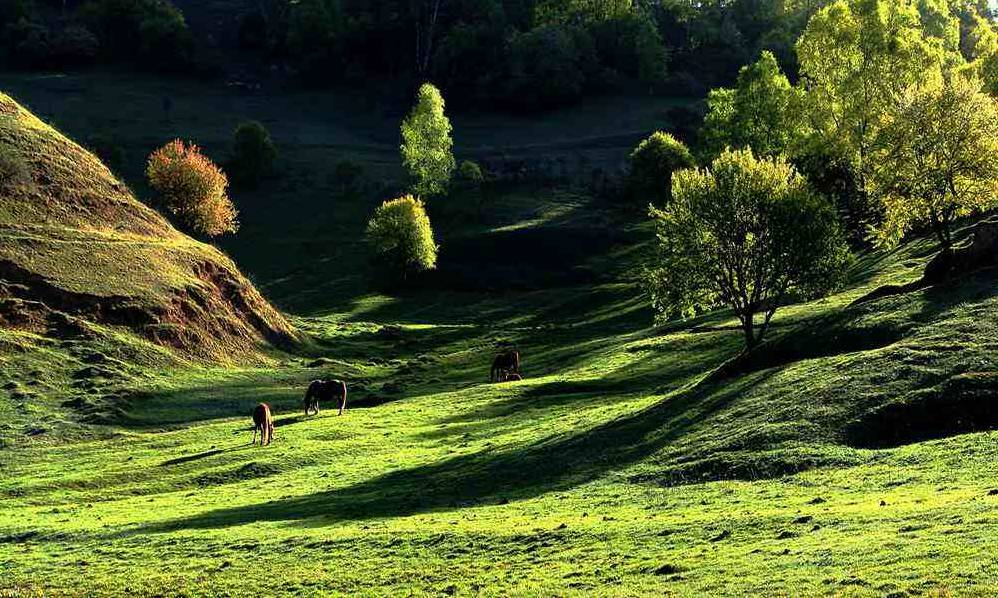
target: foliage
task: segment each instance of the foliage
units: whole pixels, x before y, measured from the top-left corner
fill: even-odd
[[[53,45],[53,56],[56,64],[73,66],[90,64],[97,58],[100,48],[99,40],[91,31],[81,24],[71,24],[64,28],[55,38]]]
[[[272,172],[277,155],[277,151],[268,131],[262,123],[255,121],[248,121],[239,125],[233,133],[233,144],[232,173],[239,182],[252,186],[259,183],[260,179]]]
[[[418,196],[429,197],[445,193],[456,165],[452,151],[451,124],[444,111],[446,105],[438,89],[429,83],[425,83],[419,87],[416,104],[401,126],[402,144],[400,148],[403,163],[413,182],[413,190]]]
[[[196,145],[174,140],[152,153],[147,163],[146,174],[150,185],[157,193],[162,206],[182,218],[184,222],[194,230],[209,236],[216,236],[226,233],[235,233],[238,229],[238,212],[226,193],[228,182],[224,173],[204,155]]]
[[[652,88],[664,82],[667,71],[667,55],[661,35],[646,12],[634,10],[628,10],[609,18],[597,20],[588,27],[601,68],[612,70],[626,75]]]
[[[510,46],[504,96],[510,105],[523,109],[544,109],[576,101],[581,97],[586,81],[587,70],[595,63],[591,40],[582,28],[551,23],[528,32],[514,35]]]
[[[639,143],[629,156],[628,184],[630,195],[639,201],[660,206],[668,203],[671,198],[672,179],[674,171],[695,166],[694,160],[688,148],[669,133],[658,131]]]
[[[854,163],[864,189],[871,164],[869,159],[877,133],[907,88],[939,79],[943,58],[937,44],[930,43],[923,31],[919,11],[910,0],[837,0],[812,17],[797,44],[802,79],[806,92],[807,117],[821,143],[831,148],[831,153],[843,156]]]
[[[479,185],[485,180],[480,166],[476,162],[469,160],[463,160],[460,164],[458,170],[458,175],[461,181],[473,185]]]
[[[894,245],[915,225],[929,225],[944,250],[952,245],[952,224],[955,218],[998,206],[998,100],[982,92],[980,81],[954,77],[945,83],[911,90],[904,98],[900,107],[889,123],[879,131],[874,177],[875,188],[885,205],[885,219],[878,231],[878,240],[885,245]]]
[[[367,226],[366,237],[381,262],[390,270],[392,274],[404,279],[411,275],[435,268],[436,264],[438,247],[435,242],[431,225],[422,201],[409,195],[386,201],[376,209]]]
[[[304,0],[291,5],[287,29],[287,46],[290,55],[298,62],[299,66],[310,79],[320,81],[329,76],[335,55],[335,47],[343,22],[338,0]]]
[[[100,46],[108,58],[115,60],[134,59],[141,65],[156,70],[179,70],[188,67],[193,57],[193,39],[182,14],[173,4],[165,0],[90,0],[79,9],[79,15],[100,41]]]
[[[730,306],[741,323],[747,348],[754,348],[765,336],[774,313],[789,297],[808,298],[823,294],[836,286],[849,258],[834,210],[827,200],[812,191],[805,179],[781,158],[757,159],[747,150],[726,150],[706,169],[687,169],[673,175],[672,202],[663,209],[651,209],[658,228],[658,262],[647,279],[655,307],[661,317],[688,316],[722,305]],[[760,325],[755,322],[757,313],[763,317]]]
[[[781,70],[774,55],[768,51],[764,51],[756,62],[740,70],[734,89],[713,89],[708,96],[708,112],[705,118],[701,138],[705,154],[712,157],[718,155],[726,147],[738,148],[751,147],[759,156],[773,156],[785,153],[794,145],[801,134],[801,124],[799,120],[799,95]]]
[[[794,153],[791,160],[796,169],[805,177],[817,192],[832,200],[837,210],[850,246],[856,248],[868,247],[870,232],[867,224],[878,220],[877,205],[867,200],[867,196],[860,187],[859,178],[852,163],[847,159],[830,153],[818,143],[802,147]]]

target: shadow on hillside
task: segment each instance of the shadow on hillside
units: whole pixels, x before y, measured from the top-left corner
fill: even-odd
[[[717,393],[710,387],[696,387],[628,416],[571,436],[555,436],[526,447],[504,451],[486,451],[454,457],[426,465],[391,472],[345,488],[253,505],[217,510],[200,515],[143,526],[124,533],[156,533],[189,528],[213,529],[264,521],[298,521],[315,518],[309,525],[325,525],[333,521],[356,520],[450,510],[471,505],[497,504],[534,497],[548,492],[562,490],[592,481],[613,469],[618,469],[643,459],[683,436],[726,407],[750,386],[760,383],[766,376],[759,376],[755,379]]]

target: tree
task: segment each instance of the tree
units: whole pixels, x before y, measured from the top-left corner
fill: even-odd
[[[628,183],[631,196],[644,202],[659,205],[667,204],[671,196],[671,186],[673,173],[678,170],[694,166],[693,157],[685,145],[666,132],[658,131],[639,143],[629,156],[629,167]]]
[[[674,174],[672,189],[673,201],[663,209],[651,209],[658,228],[658,263],[649,273],[648,281],[654,306],[661,317],[688,317],[717,306],[729,305],[741,323],[748,351],[764,339],[775,311],[791,297],[805,299],[818,296],[837,285],[849,257],[833,207],[826,199],[812,191],[805,180],[782,157],[757,159],[750,150],[725,150],[707,169],[687,169]]]
[[[401,150],[403,163],[414,183],[413,190],[418,196],[428,197],[440,194],[446,191],[456,165],[452,151],[451,124],[444,111],[445,105],[439,90],[429,83],[425,83],[419,88],[416,104],[401,126],[402,143]]]
[[[756,62],[741,69],[734,89],[713,89],[708,96],[708,110],[701,135],[706,153],[710,156],[716,156],[726,147],[740,148],[751,147],[758,155],[772,156],[787,152],[801,134],[798,93],[781,70],[774,55],[768,51],[764,51]]]
[[[233,133],[233,157],[232,161],[233,173],[239,181],[249,185],[257,185],[261,178],[272,172],[277,151],[268,131],[262,124],[256,121],[248,121],[239,125]]]
[[[435,243],[431,224],[422,201],[409,195],[386,201],[376,209],[367,226],[366,236],[378,258],[392,273],[403,280],[410,275],[435,268],[438,247]]]
[[[195,231],[210,236],[216,236],[226,233],[235,233],[238,229],[237,210],[226,193],[228,181],[224,173],[193,144],[185,144],[179,139],[170,142],[150,155],[147,165],[146,174],[150,185],[157,193],[162,206],[179,217]]]
[[[875,188],[885,205],[885,218],[877,233],[878,240],[885,245],[895,244],[915,225],[929,225],[944,251],[952,247],[951,227],[955,218],[998,206],[998,100],[985,94],[979,81],[953,77],[948,82],[910,91],[891,121],[880,132],[874,179]]]
[[[871,166],[869,159],[878,131],[909,87],[940,79],[943,56],[938,44],[930,43],[923,30],[919,11],[912,0],[837,0],[816,13],[810,20],[797,45],[802,83],[805,90],[808,121],[816,134],[816,141],[852,162],[860,178],[861,189],[867,190],[866,180]]]

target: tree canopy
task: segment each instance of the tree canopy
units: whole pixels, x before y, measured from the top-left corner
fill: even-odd
[[[896,244],[906,232],[919,225],[929,226],[944,249],[952,246],[951,228],[954,218],[998,206],[998,100],[983,93],[981,81],[952,76],[947,82],[909,90],[895,115],[881,130],[878,136],[873,183],[885,206],[885,218],[878,230],[878,240],[885,245]]]
[[[413,274],[432,269],[436,266],[438,247],[435,242],[431,224],[422,201],[409,195],[386,201],[376,209],[367,226],[366,233],[367,238],[378,258],[393,275],[403,279]]]
[[[720,88],[712,90],[708,96],[708,110],[701,135],[705,152],[709,156],[716,156],[726,147],[738,148],[751,147],[758,155],[771,156],[786,152],[800,134],[798,92],[792,86],[771,52],[764,50],[756,62],[741,69],[734,89]]]
[[[690,317],[702,311],[725,305],[733,310],[741,323],[747,348],[751,349],[764,338],[774,313],[788,298],[813,298],[837,286],[849,256],[834,209],[826,199],[812,191],[805,179],[782,158],[756,158],[750,149],[726,150],[707,168],[688,169],[675,173],[672,186],[673,200],[662,209],[651,210],[658,229],[658,259],[647,280],[654,306],[661,317]]]
[[[419,88],[416,104],[401,126],[402,144],[400,148],[403,163],[410,176],[414,193],[422,197],[438,195],[446,191],[456,165],[452,150],[451,124],[444,111],[445,106],[443,98],[437,88],[427,82]]]

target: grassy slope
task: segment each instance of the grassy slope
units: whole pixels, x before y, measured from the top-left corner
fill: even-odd
[[[269,368],[179,368],[166,363],[129,372],[101,438],[46,444],[44,435],[7,449],[0,465],[0,570],[0,589],[51,594],[243,594],[251,584],[262,593],[558,595],[696,593],[897,595],[947,592],[988,595],[998,590],[994,560],[998,499],[991,492],[998,434],[988,432],[955,436],[878,450],[859,448],[883,430],[855,425],[883,405],[924,405],[973,379],[986,399],[992,393],[995,364],[995,274],[987,273],[954,286],[844,307],[878,284],[914,279],[932,247],[919,241],[893,252],[862,257],[846,292],[779,312],[774,345],[724,379],[704,377],[739,351],[740,336],[725,312],[656,330],[626,268],[636,257],[624,247],[579,259],[582,274],[609,272],[595,283],[504,293],[427,292],[401,297],[362,295],[341,288],[301,299],[302,310],[325,314],[296,320],[326,359],[292,358]],[[608,227],[642,233],[569,192],[505,196],[473,236],[492,231]],[[349,415],[304,419],[298,411],[303,382],[322,373],[347,377],[352,389]],[[502,340],[516,340],[524,354],[526,381],[496,385],[483,384],[491,351]],[[278,414],[277,442],[267,449],[250,448],[246,413],[259,400],[270,400]],[[75,347],[25,352],[15,371],[46,371]],[[300,281],[328,277],[357,262],[331,256],[303,271]],[[954,409],[935,413],[939,425],[910,431],[910,440],[921,440],[954,423]],[[293,304],[298,287],[258,273]],[[275,272],[298,259],[296,251],[270,257]],[[52,378],[45,382],[57,393],[70,381]],[[384,324],[403,324],[401,336],[382,331]]]

